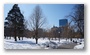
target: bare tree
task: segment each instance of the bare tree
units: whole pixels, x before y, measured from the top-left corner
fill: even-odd
[[[80,5],[76,5],[75,8],[76,8],[75,11],[74,16],[72,16],[74,20],[80,34],[81,34],[82,38],[84,37],[84,4],[78,4]]]
[[[71,14],[67,17],[71,17],[72,21],[73,25],[74,23],[75,29],[76,31],[77,29],[78,34],[79,32],[81,36],[79,37],[84,38],[84,4],[77,4],[79,5],[75,5],[74,9],[72,13],[73,14]]]
[[[34,11],[30,17],[29,21],[28,25],[29,23],[29,29],[30,27],[32,31],[33,30],[35,35],[34,35],[36,40],[36,44],[38,44],[38,32],[39,28],[43,28],[41,27],[46,23],[46,19],[42,12],[42,10],[39,5],[37,5],[34,10]]]

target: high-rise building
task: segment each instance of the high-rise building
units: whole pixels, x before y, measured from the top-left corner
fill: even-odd
[[[68,24],[68,20],[66,19],[60,19],[59,22],[59,27],[66,26]]]

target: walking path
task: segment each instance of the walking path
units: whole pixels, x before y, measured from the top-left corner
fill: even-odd
[[[76,46],[78,44],[74,43],[70,43],[68,44],[64,44],[60,45],[57,49],[73,49],[75,45]]]

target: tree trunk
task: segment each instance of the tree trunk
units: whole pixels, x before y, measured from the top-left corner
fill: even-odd
[[[23,41],[23,36],[22,39]]]
[[[59,43],[60,41],[60,36],[59,38]]]
[[[16,42],[17,40],[16,35],[14,38]]]
[[[36,44],[38,44],[38,38],[36,38]]]
[[[14,31],[15,35],[14,37],[15,41],[17,41],[16,32],[16,24],[15,26],[15,31],[14,29],[15,33]]]
[[[36,37],[36,44],[38,44],[38,30],[36,28],[36,32],[35,35],[36,33],[35,39]]]
[[[19,41],[20,40],[20,36],[18,36]]]

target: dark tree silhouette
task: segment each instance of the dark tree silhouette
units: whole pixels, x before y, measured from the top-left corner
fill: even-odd
[[[17,40],[16,36],[17,37],[18,36],[20,40],[21,33],[22,35],[24,28],[24,17],[20,10],[18,6],[18,4],[14,4],[13,8],[9,11],[7,18],[6,16],[6,21],[7,19],[10,27],[10,28],[14,29],[13,33],[14,31],[14,38],[16,42]]]
[[[38,40],[39,36],[38,37],[39,28],[40,28],[46,23],[46,19],[43,14],[41,9],[40,6],[36,6],[34,10],[34,11],[30,17],[29,22],[29,27],[31,27],[34,32],[36,41],[36,44],[38,44]]]
[[[84,38],[84,4],[77,4],[79,5],[75,5],[73,13],[69,15],[71,17],[75,27],[75,31],[76,29],[78,33],[79,32],[81,36],[81,38]]]
[[[7,30],[9,22],[8,24],[8,22],[4,22],[4,38],[6,38],[7,34]]]

